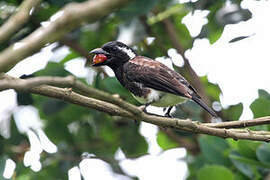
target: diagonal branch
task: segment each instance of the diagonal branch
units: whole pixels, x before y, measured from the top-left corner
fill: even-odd
[[[70,76],[64,78],[58,77],[37,77],[25,79],[21,79],[17,78],[4,74],[0,74],[0,90],[12,89],[19,90],[26,90],[30,89],[29,86],[31,87],[41,85],[52,85],[60,87],[66,86],[67,87],[71,87],[78,91],[79,93],[89,97],[91,97],[104,101],[117,105],[121,108],[126,109],[134,114],[140,114],[141,112],[142,111],[135,106],[117,97],[115,97],[110,94],[96,89],[86,85]]]
[[[131,113],[113,104],[102,101],[84,96],[72,91],[71,89],[64,88],[60,88],[44,85],[41,86],[28,89],[32,93],[54,98],[66,101],[75,104],[85,107],[98,110],[109,114],[113,116],[117,116],[132,117]]]
[[[85,107],[95,109],[113,115],[127,117],[138,121],[142,121],[164,127],[168,127],[193,133],[207,134],[224,138],[243,139],[270,142],[270,132],[266,131],[254,131],[247,129],[224,129],[231,127],[245,127],[266,124],[270,123],[270,117],[259,118],[254,120],[238,121],[212,124],[210,123],[201,123],[187,119],[183,119],[162,117],[146,114],[139,108],[109,94],[87,86],[71,77],[70,76],[62,78],[58,77],[38,77],[26,79],[21,79],[2,74],[0,77],[0,89],[6,89],[10,88],[22,91],[22,90],[62,100]],[[63,86],[72,87],[83,94],[76,93],[70,88],[62,88],[45,85],[40,85],[43,84],[51,84],[57,86]],[[5,82],[9,81],[12,86],[7,86],[7,84],[1,82]],[[34,85],[38,85],[37,87],[33,87]],[[38,81],[43,83],[37,83]],[[25,87],[26,84],[29,87]]]
[[[31,15],[31,11],[33,11],[35,7],[36,7],[40,4],[41,0],[24,0],[22,4],[20,6],[17,13],[16,13],[9,18],[0,28],[0,44],[5,41],[24,25],[28,20]]]
[[[35,52],[41,49],[45,44],[54,42],[61,39],[65,34],[87,22],[91,23],[109,14],[119,8],[123,6],[131,0],[102,0],[94,1],[90,0],[85,2],[79,3],[72,3],[67,5],[61,10],[52,16],[46,27],[41,27],[36,30],[28,36],[19,42],[4,50],[0,55],[0,72],[6,72],[9,70],[19,62],[25,58],[31,55]]]

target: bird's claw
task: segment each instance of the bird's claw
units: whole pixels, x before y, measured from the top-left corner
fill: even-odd
[[[172,118],[171,114],[167,112],[166,111],[165,117]]]

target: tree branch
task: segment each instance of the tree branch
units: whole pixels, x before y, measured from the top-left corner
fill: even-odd
[[[72,76],[68,76],[64,78],[60,77],[38,77],[30,78],[26,80],[22,79],[15,79],[9,80],[11,79],[6,79],[0,80],[0,91],[8,89],[13,89],[18,90],[25,91],[34,87],[46,84],[46,85],[59,86],[65,86],[69,84],[73,84],[73,83],[75,80],[76,79]],[[1,78],[3,75],[0,76],[0,77]]]
[[[132,117],[131,113],[117,106],[110,103],[91,98],[84,96],[72,91],[71,89],[54,87],[46,85],[42,85],[42,86],[31,88],[30,87],[29,92],[36,94],[38,94],[62,100],[75,104],[85,107],[98,110],[109,114],[113,116],[117,116]]]
[[[232,128],[239,128],[255,126],[260,125],[266,124],[270,124],[270,116],[265,116],[267,117],[258,118],[250,120],[240,121],[234,121],[219,123],[206,123],[204,124],[210,127],[221,128],[227,128],[225,129]]]
[[[34,8],[38,6],[40,4],[41,0],[24,0],[22,4],[20,6],[17,13],[16,13],[9,18],[0,28],[0,44],[8,39],[13,34],[23,26],[28,20],[31,15],[31,13],[30,12],[34,10]]]
[[[108,14],[125,5],[125,4],[131,0],[104,0],[92,1],[91,0],[81,3],[71,3],[67,5],[61,10],[52,16],[46,27],[41,27],[36,30],[28,36],[19,42],[4,50],[0,55],[0,72],[6,72],[14,66],[23,59],[31,55],[35,52],[42,48],[45,44],[54,42],[60,39],[67,33],[74,29],[79,27],[82,23],[87,22],[94,22],[100,18]]]
[[[264,131],[254,131],[247,129],[226,129],[223,127],[243,127],[252,126],[270,123],[270,117],[259,118],[254,120],[238,121],[212,124],[210,123],[200,123],[195,121],[173,118],[161,117],[147,114],[137,107],[109,94],[85,85],[79,81],[69,76],[64,78],[56,77],[39,77],[24,79],[15,78],[1,73],[0,78],[0,89],[5,90],[3,89],[13,88],[20,91],[24,90],[33,93],[66,101],[71,103],[105,112],[111,115],[127,117],[139,121],[143,121],[163,127],[168,127],[193,133],[207,134],[225,138],[244,139],[270,142],[270,132]],[[59,86],[64,86],[73,87],[80,92],[91,97],[87,97],[76,92],[69,88],[62,88],[45,85],[40,84],[49,84]],[[6,81],[9,81],[11,85],[7,85]],[[36,87],[32,86],[39,85]]]
[[[19,90],[26,90],[31,89],[26,86],[34,87],[32,86],[35,85],[51,85],[63,87],[63,86],[70,87],[71,87],[78,91],[79,93],[89,97],[91,97],[104,101],[117,105],[121,108],[126,109],[134,114],[140,114],[141,112],[142,111],[135,106],[129,103],[128,103],[120,98],[113,96],[110,94],[96,89],[86,85],[70,76],[64,78],[58,77],[37,77],[25,79],[21,79],[17,78],[4,74],[0,74],[0,90],[12,89]],[[7,84],[11,84],[12,85],[7,85]],[[33,83],[32,85],[30,84]],[[10,86],[13,85],[12,87]]]

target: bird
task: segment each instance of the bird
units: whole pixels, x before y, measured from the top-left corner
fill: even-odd
[[[159,107],[169,107],[165,115],[166,117],[171,117],[170,112],[173,106],[184,102],[189,99],[195,102],[215,118],[218,115],[209,107],[203,101],[198,93],[183,76],[159,62],[147,57],[138,55],[136,51],[127,45],[119,41],[110,41],[100,47],[90,51],[90,54],[94,54],[92,66],[96,67],[99,66],[109,66],[114,72],[116,77],[122,86],[123,86],[130,91],[136,100],[145,105],[145,113],[147,106],[151,105]]]

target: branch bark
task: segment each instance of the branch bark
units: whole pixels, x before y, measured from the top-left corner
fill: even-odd
[[[113,116],[117,116],[132,117],[131,113],[117,106],[107,102],[102,101],[92,98],[84,96],[72,91],[72,89],[66,88],[62,88],[54,87],[46,85],[42,85],[42,86],[31,88],[30,87],[29,92],[36,94],[42,95],[66,101],[75,104],[85,107],[98,110],[109,114]]]
[[[10,36],[20,29],[28,20],[30,18],[31,14],[30,12],[34,10],[34,8],[38,6],[40,4],[41,0],[24,0],[22,4],[20,6],[17,12],[8,19],[0,28],[0,44],[10,38]]]
[[[68,76],[63,78],[57,77],[39,77],[24,79],[15,78],[1,73],[0,80],[0,89],[4,90],[10,88],[22,91],[22,90],[66,101],[75,104],[89,108],[92,108],[109,114],[113,116],[122,116],[139,121],[143,121],[163,127],[168,127],[193,133],[208,134],[224,138],[243,139],[270,142],[270,132],[266,131],[254,131],[247,129],[233,129],[232,127],[236,128],[266,124],[270,124],[270,117],[259,118],[252,120],[217,123],[214,124],[210,123],[201,123],[187,119],[170,118],[151,115],[144,113],[141,109],[118,98],[109,94],[85,85],[79,81]],[[83,94],[76,93],[70,88],[62,88],[49,86],[45,84],[52,84],[50,85],[72,87]],[[7,81],[9,81],[11,85],[7,86]]]
[[[258,118],[250,120],[240,121],[234,121],[219,123],[206,123],[207,126],[218,128],[224,128],[228,129],[229,128],[239,128],[255,126],[260,125],[266,124],[270,124],[270,116],[265,116],[267,117]]]
[[[131,0],[104,0],[92,1],[91,0],[81,3],[73,3],[69,4],[52,16],[46,27],[41,27],[36,30],[31,34],[19,42],[11,46],[3,51],[0,55],[0,72],[6,72],[9,70],[19,62],[25,58],[31,55],[35,52],[42,48],[45,44],[54,42],[61,39],[64,35],[74,29],[79,27],[82,23],[87,22],[91,23],[107,15],[128,3]]]

